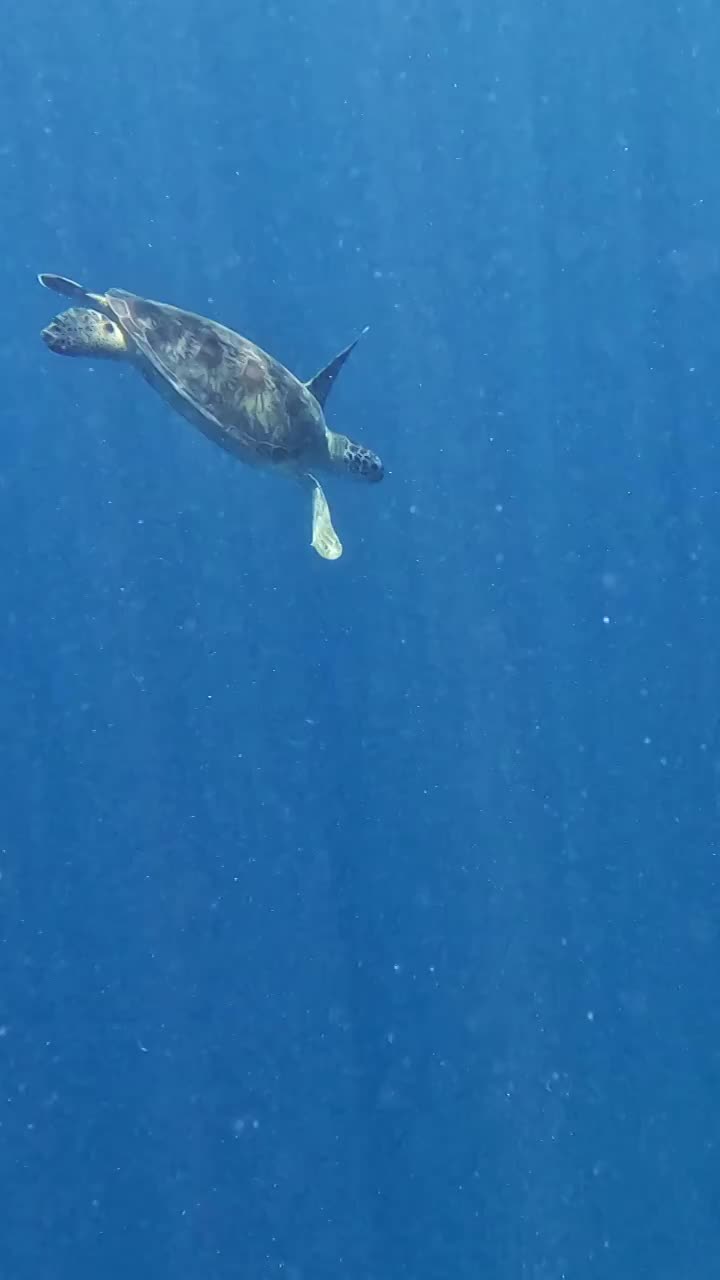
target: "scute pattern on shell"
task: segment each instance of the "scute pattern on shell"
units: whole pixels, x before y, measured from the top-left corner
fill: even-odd
[[[303,385],[285,368],[250,341],[215,322],[177,308],[112,291],[109,296],[120,323],[143,354],[152,359],[156,370],[200,410],[212,415],[227,436],[264,463],[286,463],[312,456],[324,446],[324,425],[321,410]]]

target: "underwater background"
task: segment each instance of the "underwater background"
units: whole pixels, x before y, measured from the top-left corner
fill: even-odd
[[[0,456],[0,1274],[1,1280],[476,1280],[715,1280],[720,1271],[719,711],[720,705],[720,15],[711,1],[592,0],[378,0],[234,5],[228,0],[127,0],[121,5],[31,0],[7,12],[0,56],[2,452]],[[35,284],[38,270],[68,274],[98,291],[114,285],[208,314],[240,330],[306,378],[370,324],[328,401],[328,422],[382,454],[387,477],[377,488],[325,482],[345,556],[331,565],[311,552],[307,502],[294,486],[240,466],[167,410],[131,369],[54,357],[38,336],[62,303]]]

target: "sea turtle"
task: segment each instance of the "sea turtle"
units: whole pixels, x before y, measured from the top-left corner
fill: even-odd
[[[328,429],[322,410],[336,377],[358,338],[305,384],[252,342],[210,319],[114,288],[102,294],[92,293],[70,279],[43,273],[38,278],[42,285],[81,304],[58,315],[41,333],[50,350],[68,356],[104,357],[129,360],[166,401],[214,442],[244,462],[294,474],[312,496],[312,546],[324,559],[338,559],[343,548],[332,524],[326,497],[313,472],[319,468],[375,481],[382,479],[384,466],[375,453]]]

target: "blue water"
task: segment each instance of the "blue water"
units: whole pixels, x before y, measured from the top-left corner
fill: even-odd
[[[0,54],[1,376],[0,1273],[1,1280],[641,1280],[716,1280],[720,1263],[718,830],[720,663],[720,240],[720,17],[710,0],[647,7],[638,0],[456,0],[446,4],[285,0],[257,8],[220,0],[30,3],[8,11]],[[388,472],[379,488],[326,481],[345,557],[326,564],[310,550],[308,504],[294,487],[244,469],[171,414],[130,369],[56,358],[38,337],[61,303],[34,283],[38,270],[68,274],[99,290],[115,285],[203,312],[240,329],[307,378],[369,323],[328,404],[329,423],[380,452]]]

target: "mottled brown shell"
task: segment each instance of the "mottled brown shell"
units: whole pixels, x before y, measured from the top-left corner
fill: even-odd
[[[105,296],[120,325],[133,343],[142,372],[176,407],[231,452],[243,455],[246,461],[288,464],[310,461],[327,450],[324,421],[320,406],[304,385],[282,365],[250,341],[214,321],[180,309],[112,289]]]

